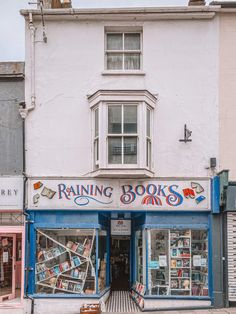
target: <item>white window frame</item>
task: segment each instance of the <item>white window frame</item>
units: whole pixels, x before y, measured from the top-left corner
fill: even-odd
[[[127,166],[131,167],[135,167],[139,164],[138,160],[139,154],[139,104],[137,103],[118,103],[112,104],[107,103],[107,134],[106,138],[107,160],[107,167],[115,168],[120,167],[127,167]],[[124,116],[123,114],[124,106],[135,106],[137,109],[137,132],[135,133],[125,133],[123,132],[124,122]],[[122,107],[121,124],[121,133],[109,133],[108,130],[108,108],[112,106],[120,106]],[[136,137],[137,139],[137,163],[131,164],[125,164],[124,161],[124,150],[123,152],[124,147],[123,143],[124,139],[124,137]],[[109,154],[108,141],[109,137],[114,137],[121,138],[122,140],[122,149],[121,156],[122,162],[118,164],[110,164],[109,161]]]
[[[122,176],[122,168],[124,174],[128,174],[125,170],[130,169],[130,171],[139,171],[142,175],[153,176],[148,174],[153,171],[154,164],[153,163],[153,152],[156,148],[153,148],[153,138],[154,132],[153,128],[154,124],[153,123],[155,103],[157,98],[146,90],[134,91],[130,90],[126,91],[121,90],[115,91],[107,90],[100,90],[88,97],[92,111],[92,150],[93,162],[92,160],[93,167],[92,171],[100,171],[107,172],[103,175],[108,175],[108,172],[112,173],[116,170],[119,171]],[[137,133],[124,133],[118,134],[108,133],[108,106],[129,105],[137,106]],[[137,164],[109,164],[108,159],[108,137],[137,137]],[[98,109],[99,116],[99,156],[98,160],[95,160],[94,144],[97,138],[95,135],[95,111]],[[147,155],[147,140],[149,140],[151,144],[151,154],[150,158],[151,162],[147,165],[146,157]],[[147,110],[150,110],[150,137],[147,137]]]
[[[94,164],[95,168],[98,168],[99,164],[99,130],[99,123],[100,125],[99,118],[99,106],[98,106],[94,108],[93,126],[93,156]],[[96,111],[98,115],[98,134],[96,134]]]
[[[105,48],[104,46],[105,56],[104,60],[105,64],[105,70],[108,71],[112,71],[110,72],[117,71],[134,72],[141,71],[142,69],[142,54],[143,48],[142,37],[142,31],[137,31],[133,30],[123,31],[115,30],[117,31],[105,31]],[[124,40],[125,34],[139,34],[140,36],[140,49],[138,50],[125,50],[124,45]],[[107,47],[107,35],[109,34],[122,34],[122,50],[108,50]],[[130,53],[135,53],[139,54],[140,58],[140,65],[139,69],[125,69],[125,62],[124,62],[126,53],[127,54],[132,54]],[[117,54],[117,53],[122,54],[122,68],[120,69],[108,69],[108,65],[107,56],[110,52],[111,55],[112,53]]]

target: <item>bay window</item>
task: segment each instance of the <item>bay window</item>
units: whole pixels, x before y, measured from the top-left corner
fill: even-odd
[[[136,91],[121,91],[101,90],[88,97],[92,111],[93,131],[93,176],[104,176],[119,177],[119,175],[135,176],[153,177],[152,166],[153,162],[152,157],[152,152],[153,116],[156,99],[156,97],[147,91],[140,90]]]

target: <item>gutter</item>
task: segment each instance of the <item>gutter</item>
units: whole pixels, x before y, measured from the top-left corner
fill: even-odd
[[[209,19],[214,17],[216,13],[220,10],[220,6],[209,6],[205,7],[201,6],[195,6],[193,7],[176,7],[142,8],[144,7],[136,8],[117,8],[77,9],[73,8],[63,9],[48,9],[44,10],[44,17],[47,19],[51,18],[56,19],[61,18],[62,15],[66,19],[76,18],[76,20],[94,20],[94,19],[98,20],[102,19],[113,20],[133,19],[138,20],[146,20],[175,19]],[[32,13],[37,20],[39,20],[41,14],[40,10],[21,10],[20,13],[27,18],[28,13]]]
[[[56,9],[44,9],[44,15],[81,15],[88,14],[86,15],[97,14],[126,14],[142,14],[165,13],[191,13],[212,12],[216,12],[220,10],[220,6],[215,5],[213,6],[195,6],[187,7],[189,6],[167,7],[142,7],[120,8],[78,8]],[[40,9],[35,9],[27,10],[29,9],[20,10],[21,15],[27,16],[30,12],[35,15],[40,15],[41,13]]]

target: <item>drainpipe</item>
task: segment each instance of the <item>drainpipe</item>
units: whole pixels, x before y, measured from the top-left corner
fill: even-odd
[[[30,55],[31,63],[31,106],[27,109],[30,110],[31,110],[35,108],[35,69],[35,35],[36,29],[33,23],[33,20],[32,13],[29,13],[29,27],[31,35],[31,51]]]
[[[30,47],[30,68],[31,72],[30,89],[30,95],[31,93],[30,100],[30,106],[20,107],[19,111],[22,118],[25,119],[30,111],[34,109],[35,109],[36,96],[35,95],[35,37],[36,29],[33,23],[33,17],[32,13],[29,13],[29,25],[31,42]]]

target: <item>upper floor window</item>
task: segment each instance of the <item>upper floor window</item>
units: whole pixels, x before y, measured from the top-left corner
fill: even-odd
[[[106,32],[106,47],[105,51],[106,59],[106,66],[107,70],[141,70],[141,32]]]
[[[153,160],[152,156],[153,152],[153,120],[156,97],[146,90],[100,90],[88,97],[92,111],[93,131],[93,154],[94,176],[100,176],[121,177],[141,176],[148,177],[152,176]]]
[[[137,105],[109,105],[108,108],[108,164],[137,164],[137,142],[138,138],[137,129]]]

